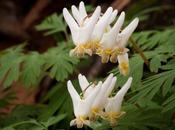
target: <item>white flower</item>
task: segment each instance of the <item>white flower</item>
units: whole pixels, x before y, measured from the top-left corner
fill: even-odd
[[[104,34],[100,42],[100,47],[97,51],[97,53],[100,57],[101,55],[102,61],[103,63],[107,63],[109,60],[114,63],[116,63],[118,59],[119,63],[119,67],[120,71],[123,75],[127,75],[129,71],[129,67],[128,56],[126,53],[128,52],[128,49],[126,47],[127,42],[129,38],[133,32],[136,28],[138,24],[138,18],[135,18],[125,29],[120,32],[122,26],[124,22],[125,14],[126,13],[122,12],[119,17],[115,24],[108,32],[104,33]],[[122,62],[125,61],[124,63]]]
[[[93,102],[93,101],[100,89],[101,84],[99,83],[96,87],[96,89],[92,92],[85,98],[81,98],[75,89],[71,82],[72,81],[68,81],[67,83],[67,87],[70,95],[72,99],[73,104],[74,114],[76,118],[77,119],[72,120],[70,123],[71,127],[73,125],[77,125],[77,128],[82,128],[83,126],[83,124],[89,125],[90,121],[89,123],[88,117],[91,110],[91,106]]]
[[[114,97],[109,97],[111,94],[112,90],[113,90],[117,79],[112,75],[114,74],[110,74],[103,83],[100,80],[97,85],[88,82],[88,81],[84,75],[79,74],[78,77],[79,83],[82,90],[83,95],[79,97],[79,95],[73,86],[70,80],[67,83],[68,90],[72,99],[73,104],[74,114],[76,118],[70,122],[70,125],[77,125],[78,128],[82,128],[84,124],[89,125],[90,125],[90,122],[98,116],[108,120],[112,125],[116,123],[117,121],[125,112],[121,111],[121,107],[124,96],[130,87],[132,82],[132,78],[130,77],[123,87],[122,87]]]
[[[124,76],[128,75],[129,71],[129,62],[128,53],[124,53],[126,54],[118,54],[117,58],[118,60],[119,65],[119,69],[120,73],[124,75]]]
[[[104,107],[107,102],[108,97],[112,91],[115,85],[116,81],[116,77],[113,77],[113,74],[110,74],[104,82],[103,85],[101,81],[97,84],[102,84],[98,93],[95,98],[91,107],[91,113],[90,111],[89,116],[91,119],[96,117],[98,115],[102,115],[103,112],[102,111]],[[79,83],[81,88],[83,92],[83,97],[86,98],[87,98],[87,96],[91,94],[96,88],[95,84],[92,84],[87,81],[86,77],[80,74],[79,73],[78,79],[79,77]]]
[[[77,23],[75,20],[70,14],[66,8],[63,9],[63,14],[64,18],[68,25],[70,29],[72,36],[73,41],[76,46],[75,49],[71,50],[70,55],[82,56],[86,53],[90,55],[92,55],[92,51],[91,50],[86,48],[86,44],[88,44],[90,38],[96,23],[100,16],[101,8],[98,6],[91,17],[90,17],[86,23],[87,24],[79,25],[83,21],[80,18],[86,15],[84,11],[84,7],[81,3],[80,6],[81,4],[79,11],[73,6],[72,9],[73,11],[74,9],[73,13],[77,20]],[[81,14],[81,17],[78,17],[78,14]],[[76,12],[78,11],[79,12],[76,16]]]
[[[95,26],[92,33],[88,44],[86,44],[86,48],[88,48],[92,50],[94,52],[95,52],[97,48],[98,50],[99,44],[99,43],[103,35],[103,34],[106,30],[109,25],[114,21],[116,16],[118,12],[117,10],[114,10],[114,12],[112,7],[109,7],[106,11],[99,19],[95,25]],[[82,26],[86,25],[89,20],[87,13],[84,6],[84,3],[81,1],[79,5],[79,9],[77,9],[73,4],[72,8],[72,12],[74,17],[79,25]]]
[[[111,93],[115,85],[116,81],[116,77],[113,77],[113,74],[110,74],[107,78],[102,85],[100,90],[97,95],[96,98],[95,98],[91,108],[92,116],[91,114],[92,118],[97,115],[99,115],[100,115],[100,116],[104,113],[102,112],[104,107],[107,102],[108,97]]]
[[[130,77],[126,83],[124,85],[117,93],[114,97],[108,98],[108,102],[105,107],[105,113],[107,120],[109,120],[112,125],[115,124],[118,119],[119,118],[126,112],[122,112],[121,109],[122,102],[124,97],[126,93],[130,87],[132,82],[132,78]]]
[[[91,16],[90,19],[88,16],[83,2],[81,1],[78,9],[77,7],[73,5],[71,8],[73,16],[74,17],[71,16],[67,10],[67,9],[64,8],[63,11],[63,15],[71,31],[72,36],[74,44],[76,45],[76,48],[71,51],[70,54],[71,55],[75,55],[80,57],[84,55],[86,53],[90,55],[93,55],[91,54],[96,52],[96,51],[99,47],[99,43],[105,31],[106,32],[108,29],[110,24],[114,21],[116,16],[118,12],[117,10],[113,10],[112,6],[108,8],[105,13],[101,16],[100,15],[101,8],[99,7],[97,7],[94,13],[96,17],[92,20]],[[91,24],[89,25],[93,25],[91,27],[87,26],[90,22]],[[75,28],[79,28],[79,30],[77,29]]]
[[[96,52],[96,51],[99,47],[99,43],[103,35],[107,30],[109,25],[112,23],[116,16],[118,12],[117,10],[114,10],[114,12],[112,7],[109,7],[106,11],[99,19],[95,26],[92,34],[91,37],[90,42],[91,40],[90,44],[90,48],[94,51],[92,52]]]

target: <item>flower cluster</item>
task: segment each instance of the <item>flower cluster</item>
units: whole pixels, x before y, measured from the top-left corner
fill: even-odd
[[[126,83],[124,85],[116,94],[116,95],[112,97],[110,96],[117,80],[113,75],[114,74],[110,74],[104,82],[100,81],[99,80],[98,84],[90,83],[88,81],[84,75],[79,74],[78,78],[80,86],[82,91],[82,95],[79,95],[70,81],[67,82],[67,87],[69,92],[72,99],[75,118],[75,119],[71,121],[70,125],[77,125],[78,128],[82,128],[84,124],[89,125],[91,120],[92,122],[95,118],[99,116],[109,121],[111,125],[116,124],[117,120],[126,112],[121,111],[121,107],[124,96],[130,87],[132,82],[132,78],[130,77]]]
[[[113,23],[118,13],[118,11],[113,9],[112,7],[109,7],[103,15],[101,15],[101,7],[99,6],[97,7],[91,16],[88,15],[85,9],[84,3],[80,1],[79,8],[77,8],[73,5],[71,9],[72,11],[72,16],[66,8],[63,9],[63,15],[70,29],[73,41],[76,47],[70,51],[70,55],[73,56],[83,57],[85,53],[91,56],[92,54],[96,54],[100,56],[102,60],[102,63],[106,63],[109,61],[115,63],[118,61],[119,65],[119,69],[120,71],[123,75],[127,75],[129,71],[129,65],[128,56],[127,52],[129,51],[126,47],[127,42],[129,38],[138,25],[138,18],[136,18],[126,27],[123,30],[121,29],[124,21],[125,16],[125,12],[122,12],[113,26],[111,26],[111,23]]]

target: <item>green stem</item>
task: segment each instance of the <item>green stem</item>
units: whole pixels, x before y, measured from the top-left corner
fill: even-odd
[[[147,58],[144,54],[142,50],[137,44],[135,40],[131,37],[130,37],[129,41],[131,42],[133,47],[139,54],[144,61],[144,62],[149,68],[149,62]]]
[[[69,37],[67,31],[64,31],[65,37],[66,37],[66,41],[70,40],[69,39]]]
[[[35,124],[35,125],[43,127],[45,130],[46,128],[45,127],[34,121],[30,121],[32,120],[28,121],[24,121],[13,124],[8,127],[13,127],[11,128],[18,126],[18,125],[29,124]]]

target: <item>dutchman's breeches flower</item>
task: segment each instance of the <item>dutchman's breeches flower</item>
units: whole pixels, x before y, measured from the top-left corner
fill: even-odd
[[[92,119],[96,117],[97,116],[102,116],[103,114],[103,109],[105,105],[107,102],[108,97],[111,93],[115,85],[116,81],[116,77],[113,77],[113,74],[110,74],[107,78],[102,85],[100,90],[99,90],[98,94],[94,100],[94,101],[91,108],[91,114],[90,116]]]
[[[122,102],[124,97],[126,93],[130,87],[132,82],[132,78],[130,77],[126,83],[124,85],[117,93],[114,97],[112,97],[108,98],[108,101],[105,107],[105,117],[108,121],[109,119],[110,124],[112,125],[116,125],[117,122],[120,117],[124,114],[126,113],[123,111],[121,111]]]
[[[70,29],[72,36],[73,41],[76,46],[73,50],[70,51],[70,55],[74,55],[80,57],[84,55],[86,53],[90,55],[92,55],[92,53],[91,49],[87,48],[91,35],[96,24],[100,16],[101,10],[102,9],[98,6],[92,15],[88,20],[86,23],[87,24],[82,23],[87,14],[86,13],[85,8],[83,3],[81,1],[80,5],[79,10],[74,6],[72,6],[72,10],[73,14],[77,21],[73,18],[66,8],[63,9],[63,15]],[[82,18],[83,16],[84,18]]]
[[[112,6],[108,8],[105,13],[101,16],[100,17],[101,10],[102,9],[98,6],[91,17],[88,17],[85,7],[83,2],[80,2],[79,7],[79,9],[74,6],[71,7],[73,18],[70,14],[65,7],[63,10],[63,15],[71,31],[73,41],[76,46],[75,49],[74,49],[70,51],[70,55],[80,56],[78,57],[84,56],[84,54],[92,55],[93,52],[94,54],[99,47],[99,43],[102,37],[104,32],[106,32],[106,31],[110,24],[114,21],[116,16],[118,12],[117,10],[113,10]]]
[[[109,97],[111,94],[112,90],[113,90],[117,79],[112,75],[114,74],[110,74],[104,82],[99,81],[97,85],[93,83],[89,83],[85,76],[80,74],[79,74],[78,78],[79,82],[82,92],[82,96],[80,97],[76,90],[74,88],[70,80],[67,84],[68,90],[72,99],[74,111],[75,119],[71,121],[70,125],[77,125],[78,128],[82,128],[84,124],[89,125],[91,120],[92,121],[98,116],[99,116],[109,121],[111,125],[115,125],[118,120],[125,112],[121,111],[121,107],[124,96],[130,87],[131,86],[132,78],[129,78],[127,82],[125,84],[114,97]]]
[[[138,24],[138,18],[135,18],[125,29],[121,31],[121,28],[123,24],[125,16],[125,14],[126,13],[122,12],[119,17],[115,24],[114,25],[108,32],[104,33],[102,38],[100,42],[100,47],[97,51],[97,53],[102,59],[102,63],[106,63],[110,60],[111,62],[116,63],[118,60],[119,65],[119,69],[121,73],[121,74],[126,75],[129,73],[129,63],[128,56],[127,52],[129,51],[126,47],[127,42],[129,38],[133,32],[136,28]]]
[[[113,9],[112,7],[109,7],[104,14],[100,16],[101,12],[101,7],[98,6],[94,12],[91,17],[89,17],[85,9],[84,3],[80,1],[79,7],[80,8],[78,8],[73,5],[71,9],[72,11],[72,16],[65,7],[63,10],[63,15],[70,29],[72,35],[73,43],[74,43],[76,47],[70,51],[70,55],[73,56],[81,57],[87,54],[91,56],[92,54],[96,54],[100,56],[102,60],[101,59],[102,63],[106,63],[110,61],[110,62],[115,63],[118,61],[121,74],[126,75],[129,73],[129,61],[127,52],[130,50],[126,48],[126,46],[129,38],[137,27],[139,20],[140,19],[136,18],[126,27],[122,30],[122,26],[124,22],[125,17],[125,13],[123,11],[120,15],[113,27],[111,27],[111,24],[115,19],[117,15],[118,11]]]
[[[95,87],[94,91],[93,91],[85,98],[83,97],[81,98],[73,86],[71,82],[72,81],[68,81],[67,83],[67,87],[69,92],[72,99],[73,104],[74,114],[76,118],[70,122],[70,126],[75,125],[77,125],[77,128],[82,128],[84,124],[89,125],[90,121],[89,123],[88,117],[91,110],[91,106],[93,102],[93,101],[100,89],[101,84],[100,83]]]

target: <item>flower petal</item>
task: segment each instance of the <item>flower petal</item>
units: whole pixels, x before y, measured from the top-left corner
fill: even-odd
[[[109,87],[108,88],[106,93],[108,97],[110,95],[115,86],[117,79],[116,77],[113,77],[112,81]]]
[[[115,34],[114,37],[116,38],[117,37],[122,26],[124,22],[125,16],[125,12],[122,12],[117,20],[115,24],[110,31],[111,34]]]
[[[116,97],[109,98],[107,106],[105,107],[105,111],[108,112],[120,112],[123,99],[126,93],[130,87],[132,82],[132,77],[130,77],[124,85],[117,93],[115,96]]]
[[[88,95],[88,97],[83,100],[81,100],[77,106],[77,110],[76,110],[75,114],[76,118],[78,116],[88,116],[90,112],[91,108],[91,106],[94,100],[97,95],[97,94],[99,91],[101,87],[97,87],[97,89],[95,89],[92,93]]]
[[[95,84],[93,84],[87,88],[84,94],[84,98],[87,98],[89,94],[90,95],[94,90],[95,92],[95,89],[99,89],[97,88],[101,87],[102,83],[101,80],[95,87]]]
[[[129,61],[128,54],[126,53],[122,55],[118,55],[117,58],[118,60],[120,73],[124,75],[124,76],[128,75],[129,71]]]
[[[115,19],[118,13],[118,10],[115,9],[112,13],[110,18],[109,21],[108,25],[110,25]]]
[[[73,4],[71,8],[72,12],[72,13],[74,17],[79,25],[80,26],[82,21],[80,20],[82,19],[80,15],[80,13],[77,8],[76,8]]]
[[[112,13],[113,10],[112,7],[109,7],[103,15],[99,20],[95,26],[94,30],[91,37],[92,40],[100,40],[102,36],[105,31],[105,30],[107,27],[109,22],[108,22]]]
[[[92,108],[94,108],[103,109],[103,108],[105,105],[107,101],[107,93],[106,95],[107,91],[105,90],[107,90],[109,85],[110,85],[111,82],[113,77],[113,74],[110,74],[107,78],[102,85],[100,90],[93,103]]]
[[[85,44],[89,41],[95,25],[100,15],[101,9],[100,7],[97,7],[92,16],[90,17],[84,27],[83,25],[82,27],[78,28],[77,32],[75,32],[73,39],[73,40],[76,45]]]
[[[77,35],[75,35],[78,30],[78,26],[76,22],[70,14],[66,8],[63,9],[63,14],[64,18],[70,29],[72,36],[72,40],[73,38],[74,43],[76,43],[74,40],[76,36]]]
[[[125,28],[120,34],[119,34],[121,38],[120,42],[120,46],[125,47],[129,38],[132,34],[138,25],[139,20],[140,19],[136,18],[126,27]]]
[[[76,119],[72,119],[74,120],[71,120],[70,125],[71,126],[75,126],[76,124]]]
[[[88,81],[84,75],[79,74],[78,77],[79,83],[82,91],[83,91],[89,86],[89,82]]]
[[[98,19],[99,19],[101,11],[101,7],[99,5],[95,10],[93,14],[88,20],[88,21],[85,26],[87,27],[85,28],[89,28],[88,31],[88,33],[92,33],[93,30]]]
[[[82,0],[79,5],[79,11],[82,19],[83,18],[84,19],[87,15],[86,8],[85,10],[84,2]]]
[[[119,17],[115,24],[109,32],[104,34],[100,43],[101,43],[101,45],[105,48],[113,48],[116,44],[117,40],[116,39],[118,35],[122,25],[124,21],[125,15],[125,14],[126,13],[122,12]]]
[[[69,80],[67,83],[67,87],[70,95],[72,99],[74,111],[77,109],[77,106],[80,101],[80,96],[79,95],[72,84],[73,83]]]

